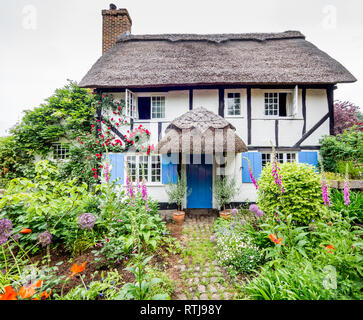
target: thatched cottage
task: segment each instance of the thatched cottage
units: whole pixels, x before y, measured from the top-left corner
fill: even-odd
[[[79,84],[83,87],[92,88],[99,92],[112,93],[114,98],[125,100],[127,116],[134,127],[141,124],[151,131],[151,142],[157,145],[156,153],[146,158],[135,154],[112,154],[112,179],[120,178],[119,184],[125,183],[125,163],[133,168],[132,179],[138,180],[138,169],[141,162],[149,168],[146,178],[150,194],[164,206],[168,200],[164,186],[171,180],[175,182],[178,173],[184,172],[192,192],[185,200],[184,208],[215,208],[216,204],[212,194],[215,176],[222,174],[236,179],[240,191],[232,202],[237,203],[256,200],[256,191],[250,178],[247,162],[242,156],[250,160],[254,175],[258,178],[264,165],[271,160],[272,144],[275,145],[279,162],[297,161],[317,166],[319,154],[319,139],[324,135],[333,134],[334,120],[333,102],[336,84],[356,81],[353,75],[338,62],[306,40],[304,35],[297,31],[289,31],[278,33],[220,34],[170,34],[136,35],[131,34],[132,21],[126,9],[102,10],[103,20],[103,54]]]

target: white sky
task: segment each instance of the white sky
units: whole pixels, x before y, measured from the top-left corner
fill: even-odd
[[[101,54],[102,9],[107,9],[112,1],[119,7],[127,8],[133,21],[132,33],[137,34],[168,33],[233,33],[256,32],[279,32],[289,30],[300,30],[308,40],[340,62],[359,80],[355,83],[339,85],[335,93],[335,99],[351,101],[363,107],[362,79],[363,75],[363,0],[225,0],[221,1],[201,0],[77,0],[6,0],[2,0],[0,14],[0,136],[8,134],[7,130],[16,124],[22,117],[22,111],[38,106],[58,88],[64,86],[69,79],[79,82]]]

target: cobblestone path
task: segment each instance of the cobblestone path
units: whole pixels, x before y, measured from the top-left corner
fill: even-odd
[[[213,244],[209,239],[213,232],[213,227],[214,217],[203,217],[193,218],[186,218],[182,226],[182,236],[180,240],[182,248],[182,254],[174,268],[180,273],[180,282],[176,292],[176,299],[181,300],[230,300],[236,298],[238,288],[230,280],[230,278],[223,267],[219,266],[216,259],[216,251]]]

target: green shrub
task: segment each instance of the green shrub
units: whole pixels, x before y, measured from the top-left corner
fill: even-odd
[[[320,152],[321,157],[322,155],[322,163],[325,171],[335,172],[338,170],[337,165],[337,161],[352,161],[358,164],[362,165],[363,161],[363,131],[359,131],[354,128],[347,130],[342,134],[339,134],[335,136],[326,136],[320,140],[321,147]]]
[[[363,193],[359,191],[350,191],[350,201],[349,205],[345,205],[344,194],[343,192],[335,189],[333,189],[330,197],[332,205],[332,209],[336,212],[340,213],[344,216],[350,217],[354,220],[356,220],[361,223],[363,222]]]
[[[229,203],[236,194],[238,191],[236,184],[236,182],[234,178],[230,179],[226,177],[221,177],[217,176],[214,183],[213,191],[213,195],[217,202],[219,207],[224,210],[227,203]]]
[[[272,165],[268,164],[263,170],[259,180],[258,199],[257,201],[260,208],[268,215],[272,216],[277,209],[285,215],[291,214],[293,220],[300,224],[308,224],[313,220],[319,217],[323,212],[321,189],[320,175],[315,172],[313,167],[303,164],[294,162],[281,164],[281,169],[280,173],[282,177],[282,182],[285,192],[282,192],[280,186],[276,184],[272,175]]]

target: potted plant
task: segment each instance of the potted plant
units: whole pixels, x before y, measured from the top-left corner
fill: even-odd
[[[178,204],[177,205],[177,211],[173,213],[173,217],[175,222],[178,224],[182,224],[184,220],[185,214],[185,212],[181,210],[181,208],[182,202],[186,195],[186,194],[190,195],[191,189],[187,187],[187,180],[185,175],[178,176],[178,180],[176,184],[174,184],[170,181],[166,187],[166,191],[168,195],[169,200],[169,204],[174,203]]]
[[[214,191],[214,198],[215,198],[217,202],[219,207],[224,210],[219,212],[220,216],[226,219],[230,219],[231,215],[231,212],[226,210],[226,204],[229,203],[236,194],[237,193],[236,182],[234,178],[230,179],[226,178],[228,177],[222,176],[224,177],[216,177],[214,184],[213,193]]]

